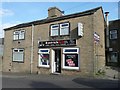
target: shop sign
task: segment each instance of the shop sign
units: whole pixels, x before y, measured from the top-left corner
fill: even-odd
[[[97,45],[100,41],[100,35],[98,33],[94,32],[94,41]]]
[[[38,47],[49,47],[62,46],[71,46],[76,45],[76,39],[73,39],[69,40],[63,40],[49,41],[39,41],[38,44],[39,44]]]

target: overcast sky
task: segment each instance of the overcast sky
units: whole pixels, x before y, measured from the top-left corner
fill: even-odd
[[[104,11],[108,11],[110,12],[109,16],[109,20],[113,20],[118,19],[118,2],[2,2],[2,4],[0,8],[0,17],[2,20],[2,24],[0,24],[0,38],[4,36],[3,32],[3,28],[5,28],[16,25],[17,24],[29,22],[42,19],[47,18],[48,14],[48,8],[51,7],[55,6],[61,9],[61,10],[65,12],[65,15],[71,14],[84,11],[87,10],[101,6],[103,7],[103,11],[106,12]]]

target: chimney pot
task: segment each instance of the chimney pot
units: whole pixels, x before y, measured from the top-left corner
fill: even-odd
[[[105,15],[108,16],[109,12],[105,12]]]

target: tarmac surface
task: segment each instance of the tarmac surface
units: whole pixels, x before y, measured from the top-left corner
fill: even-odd
[[[2,75],[2,88],[31,88],[35,90],[38,88],[94,88],[98,90],[108,88],[113,88],[118,89],[120,90],[120,80],[116,79],[110,79],[92,78],[91,77],[83,78],[79,76],[73,76],[57,75],[45,75],[37,74],[39,75],[35,74],[14,74],[16,73],[10,74],[7,73]]]

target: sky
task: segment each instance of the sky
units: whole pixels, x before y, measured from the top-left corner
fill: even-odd
[[[3,37],[4,37],[4,33],[3,29],[9,27],[19,24],[33,21],[38,20],[39,20],[47,18],[48,14],[48,9],[49,7],[53,7],[55,6],[57,7],[61,10],[65,12],[64,14],[66,15],[75,13],[80,12],[91,9],[101,6],[102,6],[103,10],[103,12],[109,11],[110,12],[109,15],[109,20],[113,20],[118,19],[118,2],[2,2],[0,5],[0,16],[1,20],[0,25],[0,38]]]

